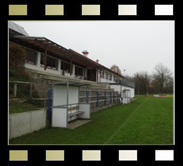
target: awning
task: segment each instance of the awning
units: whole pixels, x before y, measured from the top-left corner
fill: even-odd
[[[75,63],[75,64],[88,69],[102,69],[107,70],[112,73],[120,77],[124,77],[116,73],[108,68],[89,58],[82,55],[71,49],[67,49],[56,43],[44,37],[25,36],[21,35],[9,35],[10,41],[11,41],[26,47],[31,48],[44,54],[46,49],[48,55],[50,55],[57,58],[61,58],[61,59],[66,61],[70,63]]]

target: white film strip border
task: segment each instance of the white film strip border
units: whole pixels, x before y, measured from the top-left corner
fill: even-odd
[[[136,16],[138,15],[137,8],[138,10],[138,5],[136,4],[131,4],[127,5],[125,4],[118,4],[118,8],[115,10],[118,10],[118,16]],[[155,4],[154,7],[154,15],[157,16],[173,16],[174,14],[174,8],[173,4]],[[45,4],[45,16],[64,16],[65,14],[64,8],[64,4],[48,4],[50,5]],[[101,5],[99,4],[92,5],[84,4],[82,5],[81,6],[81,16],[100,16],[101,12]],[[24,16],[28,15],[28,5],[24,4],[18,5],[13,4],[9,4],[9,16]]]
[[[65,150],[46,150],[45,153],[45,161],[65,161]],[[118,153],[118,161],[138,161],[138,150],[119,150]],[[82,161],[102,161],[102,160],[101,156],[102,152],[101,150],[82,150]],[[155,156],[151,156],[154,157],[155,161],[174,161],[174,150],[155,150]],[[28,155],[29,151],[27,150],[9,150],[9,161],[28,161]],[[105,157],[104,155],[103,157]]]

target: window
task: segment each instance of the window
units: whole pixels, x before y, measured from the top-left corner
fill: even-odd
[[[66,62],[62,61],[61,62],[61,70],[64,70],[64,72],[70,73],[70,64]]]
[[[84,72],[83,68],[81,68],[77,66],[75,66],[75,75],[78,76],[84,76],[83,73],[84,73],[83,70]]]
[[[49,56],[47,56],[47,62],[46,66],[48,69],[57,70],[58,70],[58,60],[53,58]],[[41,66],[44,66],[44,54],[41,54],[41,58],[40,62]]]
[[[27,51],[26,63],[32,64],[33,65],[37,65],[37,52],[33,51],[29,49],[26,49]]]
[[[118,77],[114,76],[114,82],[118,82]]]
[[[116,77],[115,82],[118,82],[118,79],[120,78]]]
[[[104,78],[104,70],[101,70],[101,78]]]
[[[106,80],[108,80],[108,73],[106,71],[105,76]]]
[[[112,80],[112,74],[109,74],[109,80]]]

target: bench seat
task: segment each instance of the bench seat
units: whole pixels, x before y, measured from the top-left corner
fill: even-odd
[[[84,113],[85,112],[79,111],[76,112],[68,114],[69,117],[72,116]]]

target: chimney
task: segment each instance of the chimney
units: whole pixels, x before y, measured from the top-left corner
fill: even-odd
[[[96,62],[98,63],[99,61],[97,58]]]
[[[83,55],[87,57],[87,55],[90,53],[86,50],[84,50],[82,51]]]

